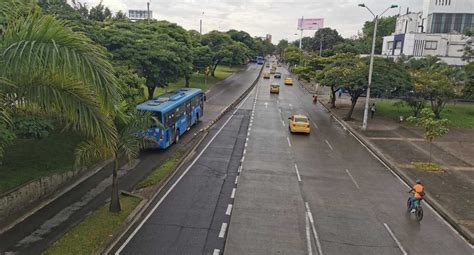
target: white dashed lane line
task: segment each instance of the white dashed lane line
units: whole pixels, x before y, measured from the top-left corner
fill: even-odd
[[[331,150],[334,151],[333,147],[331,145],[328,141],[329,140],[325,140],[326,143]]]
[[[231,215],[232,211],[232,204],[228,204],[227,210],[226,211],[226,215]]]
[[[219,234],[219,238],[224,238],[226,233],[227,225],[229,224],[225,223],[222,223],[221,228]]]
[[[287,137],[287,141],[290,148],[292,146],[291,143],[290,139],[288,138],[290,137]]]

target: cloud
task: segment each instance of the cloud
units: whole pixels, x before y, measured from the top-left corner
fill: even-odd
[[[371,14],[366,10],[356,5],[363,2],[377,14],[393,3],[401,5],[401,9],[390,10],[387,14],[392,15],[398,14],[400,10],[406,11],[407,6],[414,11],[421,11],[423,0],[339,0],[151,0],[150,5],[154,18],[175,22],[187,29],[199,30],[199,20],[203,11],[203,31],[236,29],[246,31],[255,36],[262,36],[268,33],[272,34],[274,43],[283,38],[294,40],[298,38],[296,29],[297,21],[300,16],[325,18],[325,25],[338,30],[345,38],[355,35],[361,30],[365,21],[372,19]],[[126,12],[130,9],[146,9],[147,0],[103,0],[103,4],[115,11],[121,10]],[[89,6],[98,4],[100,0],[78,1],[87,2]],[[310,35],[315,31],[305,31],[305,35]]]

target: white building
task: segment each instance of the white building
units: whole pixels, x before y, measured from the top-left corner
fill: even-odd
[[[466,44],[472,44],[473,39],[462,34],[469,30],[474,32],[474,0],[425,0],[423,12],[415,13],[408,13],[398,17],[395,32],[390,36],[384,37],[383,44],[382,55],[391,56],[398,56],[403,55],[415,57],[437,56],[450,65],[462,65],[467,64],[460,58],[463,54],[463,50]]]
[[[153,13],[150,9],[150,11],[144,10],[129,10],[129,12],[128,16],[130,20],[140,20],[153,19]]]

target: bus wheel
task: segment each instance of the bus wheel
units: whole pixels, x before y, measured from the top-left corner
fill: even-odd
[[[176,131],[177,133],[175,137],[175,144],[177,144],[178,143],[180,138],[179,131],[179,130]]]

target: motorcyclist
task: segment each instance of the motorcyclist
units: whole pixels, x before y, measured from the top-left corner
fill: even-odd
[[[415,203],[419,203],[424,197],[425,196],[424,187],[421,181],[422,180],[416,180],[416,183],[409,192],[413,194],[414,195],[410,197],[410,203],[411,213],[414,213],[415,211]]]

